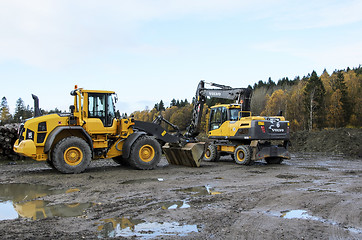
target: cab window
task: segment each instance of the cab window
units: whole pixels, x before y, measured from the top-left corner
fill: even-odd
[[[240,109],[236,108],[231,108],[230,111],[230,121],[237,121],[239,116]]]
[[[115,117],[115,111],[112,96],[111,94],[89,93],[88,96],[88,116],[91,118],[99,118],[102,122],[104,126],[108,127],[112,126],[113,120]]]
[[[219,107],[211,110],[210,117],[209,130],[214,130],[219,128],[222,124],[224,122],[227,120],[227,109],[224,107]]]
[[[115,108],[112,95],[110,94],[108,95],[107,104],[107,122],[109,126],[111,126],[113,122],[113,120],[115,117]]]

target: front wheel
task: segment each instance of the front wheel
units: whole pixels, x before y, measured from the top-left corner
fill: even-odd
[[[91,159],[91,150],[88,144],[82,139],[77,137],[71,136],[73,137],[68,137],[61,140],[56,144],[53,150],[52,157],[52,162],[55,168],[59,171],[63,173],[80,173],[84,171],[89,166]]]
[[[204,155],[203,159],[204,161],[208,161],[212,162],[215,161],[219,161],[220,157],[220,153],[217,151],[217,147],[215,145],[211,144],[207,146],[207,148]]]
[[[143,170],[147,170],[154,169],[160,161],[161,157],[161,153],[162,153],[160,145],[155,138],[147,136],[141,136],[134,142],[131,148],[130,155],[129,159],[128,160],[130,165],[135,168]]]
[[[251,161],[251,150],[250,146],[244,145],[239,145],[235,150],[234,155],[234,159],[237,164],[244,165],[250,165]]]

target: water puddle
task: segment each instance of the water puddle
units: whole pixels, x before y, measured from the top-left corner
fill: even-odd
[[[167,210],[168,209],[183,209],[190,208],[190,205],[186,202],[188,201],[185,200],[181,201],[177,201],[163,202],[158,205],[161,205],[161,209]]]
[[[286,210],[288,211],[275,212],[267,211],[266,214],[279,217],[286,219],[304,219],[316,221],[331,225],[340,227],[349,231],[353,233],[360,234],[362,233],[362,229],[348,226],[344,226],[340,223],[336,222],[332,220],[322,218],[311,215],[305,210]]]
[[[146,179],[138,179],[128,180],[120,182],[122,184],[135,184],[139,183],[154,182],[162,182],[165,180],[162,178],[148,178]]]
[[[99,231],[98,238],[128,237],[139,237],[143,239],[147,239],[154,238],[161,236],[186,236],[190,233],[199,232],[197,225],[182,225],[176,222],[147,222],[143,220],[121,217],[123,218],[112,218],[100,220],[105,223],[98,225],[97,230]]]
[[[189,193],[195,196],[210,195],[217,195],[222,193],[218,191],[214,191],[213,188],[208,185],[203,186],[193,187],[182,189],[175,190],[178,191],[186,193]]]
[[[321,193],[336,193],[340,192],[340,191],[328,189],[314,188],[299,188],[295,190],[302,191],[312,192]]]
[[[47,201],[41,200],[39,198],[50,195],[78,192],[80,190],[76,188],[66,189],[54,189],[50,186],[44,185],[20,184],[0,184],[0,220],[9,220],[19,218],[27,218],[35,220],[53,217],[74,217],[84,215],[84,210],[88,208],[93,204],[89,203],[56,204],[54,205]]]
[[[316,217],[309,215],[306,210],[292,210],[288,211],[280,212],[282,213],[280,217],[287,219],[292,219],[296,218],[301,219],[307,219],[319,221],[320,219]]]

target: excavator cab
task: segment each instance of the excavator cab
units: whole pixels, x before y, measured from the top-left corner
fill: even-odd
[[[212,107],[210,111],[208,130],[209,131],[211,131],[219,129],[225,122],[229,122],[234,123],[234,122],[239,121],[243,118],[247,118],[252,116],[250,111],[242,111],[242,106],[239,104],[224,104],[222,105],[217,105]]]

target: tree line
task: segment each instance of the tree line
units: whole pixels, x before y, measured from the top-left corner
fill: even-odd
[[[325,69],[320,77],[315,71],[302,77],[297,76],[293,79],[283,78],[275,82],[270,78],[266,81],[260,81],[249,87],[253,90],[251,102],[251,107],[252,115],[274,116],[281,112],[286,119],[290,121],[292,131],[308,130],[310,131],[325,128],[354,127],[362,127],[362,66],[352,69],[348,68],[344,70],[336,70],[330,75]],[[180,130],[185,130],[190,123],[191,117],[192,105],[185,100],[183,105],[176,105],[177,100],[173,99],[169,107],[165,107],[162,100],[151,110],[135,111],[133,114],[135,119],[143,121],[152,121],[157,115],[162,114],[165,119],[179,126]],[[207,107],[221,103],[230,103],[230,100],[226,100],[213,98],[206,101]],[[206,129],[208,115],[205,106],[201,124],[201,129]],[[168,131],[172,130],[171,126],[163,125]]]
[[[21,97],[16,102],[15,112],[13,115],[10,113],[10,109],[7,100],[5,96],[3,96],[1,101],[0,108],[0,125],[3,125],[11,123],[19,123],[29,118],[33,117],[34,113],[33,107],[28,106],[30,105],[25,106],[25,104]],[[42,114],[60,113],[61,111],[56,108],[54,110],[46,111],[42,109],[41,110]]]
[[[362,67],[360,66],[352,69],[336,70],[330,75],[325,69],[319,77],[315,71],[302,77],[297,76],[293,79],[283,78],[275,82],[270,78],[266,81],[260,81],[249,87],[253,90],[251,102],[251,107],[252,115],[256,116],[261,115],[272,116],[282,112],[286,119],[290,121],[292,131],[321,129],[326,128],[353,127],[362,127]],[[146,121],[150,122],[161,113],[165,119],[178,126],[183,132],[190,123],[192,110],[192,104],[187,99],[183,100],[172,99],[170,104],[167,108],[162,100],[155,104],[153,108],[134,112],[132,114],[136,120]],[[11,116],[7,102],[6,97],[2,97],[0,109],[1,125],[13,122],[19,122],[33,116],[33,109],[27,105],[26,108],[24,102],[20,97],[16,103],[15,114]],[[230,100],[217,99],[213,98],[207,100],[201,123],[201,128],[206,130],[207,120],[208,119],[207,108],[219,103],[230,103]],[[43,114],[61,112],[56,108],[48,112],[43,110]],[[171,127],[165,124],[163,126],[166,130],[171,131]]]
[[[291,124],[292,131],[305,130],[309,130],[327,128],[352,127],[362,127],[362,91],[362,68],[360,65],[358,68],[342,70],[336,70],[330,75],[325,69],[320,77],[315,71],[301,78],[297,77],[292,80],[285,79],[279,80],[277,84],[271,82],[254,85],[251,109],[254,115],[274,115],[281,111],[286,118]]]

